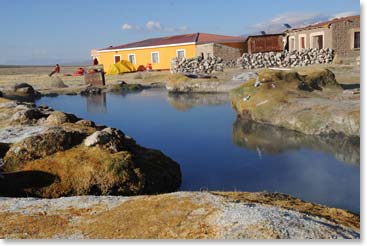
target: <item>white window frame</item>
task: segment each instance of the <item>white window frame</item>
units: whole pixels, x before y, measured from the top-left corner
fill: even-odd
[[[153,51],[155,52],[151,52],[151,63],[153,64],[159,64],[160,62],[160,52],[158,51]],[[153,61],[153,54],[158,54],[158,61],[155,63]]]
[[[184,53],[184,58],[186,58],[186,50],[184,49],[177,49],[176,52],[176,58],[178,58],[178,52],[183,51]]]
[[[120,57],[120,62],[121,60],[121,55],[114,55],[113,61],[115,65],[116,63],[115,57]]]
[[[136,57],[135,53],[132,53],[128,54],[128,61],[132,63],[133,64],[137,64]],[[130,56],[134,56],[134,63],[130,61]]]
[[[295,36],[289,36],[289,48],[288,46],[289,50],[290,51],[297,50],[296,49],[296,40]],[[293,49],[291,50],[291,46],[290,48],[291,44],[291,40],[295,41],[294,42]]]
[[[316,36],[322,36],[323,42],[322,41],[323,47],[320,48],[324,48],[325,46],[325,32],[323,31],[319,31],[321,32],[315,32],[310,34],[310,48],[314,48],[313,45],[313,37]]]
[[[298,37],[298,44],[299,50],[306,49],[307,49],[308,45],[307,47],[307,35],[305,34],[300,34]],[[302,45],[301,39],[302,41],[302,37],[304,37],[305,42],[305,46],[303,49],[302,47],[301,43]]]

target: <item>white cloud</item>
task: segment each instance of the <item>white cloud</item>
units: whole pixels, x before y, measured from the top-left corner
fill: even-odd
[[[136,25],[126,23],[122,25],[122,29],[125,31],[130,31],[135,30],[140,31],[159,32],[184,32],[188,30],[188,27],[184,25],[185,26],[175,27],[162,25],[159,21],[149,20],[151,21],[147,21],[143,27]]]
[[[183,32],[184,32],[188,30],[188,27],[186,26],[182,26],[178,29]]]
[[[162,30],[162,26],[161,26],[160,22],[156,21],[151,21],[153,20],[149,21],[146,24],[146,28],[151,31],[156,30]]]
[[[261,31],[265,31],[267,33],[276,33],[285,31],[287,28],[282,25],[285,24],[289,24],[293,28],[305,26],[319,22],[329,20],[334,18],[338,18],[347,16],[359,14],[359,13],[354,11],[345,12],[339,13],[332,15],[326,15],[315,12],[294,12],[284,13],[274,17],[273,19],[267,20],[250,27],[251,31],[257,34]]]
[[[345,17],[350,16],[357,15],[360,13],[355,11],[354,11],[350,11],[348,12],[344,12],[338,13],[334,15],[329,18],[330,19]]]
[[[270,20],[269,20],[259,23],[252,27],[252,29],[257,31],[257,32],[261,31],[265,31],[267,33],[275,33],[284,31],[287,28],[282,25],[285,24],[289,24],[292,28],[294,27],[298,27],[307,25],[321,21],[327,19],[327,17],[321,14],[317,13],[299,13],[293,12],[291,13],[285,13],[277,16]]]
[[[122,29],[125,30],[129,30],[133,29],[133,26],[129,24],[126,23],[122,25]]]

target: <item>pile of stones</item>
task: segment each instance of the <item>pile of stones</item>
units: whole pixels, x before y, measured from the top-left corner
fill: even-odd
[[[197,57],[188,59],[184,58],[174,58],[171,63],[171,73],[196,73],[207,74],[211,73],[215,71],[223,71],[224,67],[225,67],[227,62],[225,62],[222,58],[213,56],[205,59],[200,56]]]
[[[277,52],[258,53],[252,54],[244,53],[241,57],[237,59],[237,66],[246,69],[251,69],[271,67],[289,67],[306,66],[314,64],[319,64],[332,63],[334,56],[334,52],[331,48],[321,49],[312,48],[310,49],[304,49],[299,51],[295,51],[287,52],[289,51]]]

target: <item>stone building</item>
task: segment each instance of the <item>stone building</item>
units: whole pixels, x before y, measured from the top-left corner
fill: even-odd
[[[314,24],[305,27],[292,29],[287,31],[288,40],[287,41],[288,50],[291,51],[312,48],[330,48],[334,50],[336,57],[344,62],[353,62],[360,57],[360,15],[357,16],[351,16],[333,19],[332,20]]]
[[[196,47],[196,54],[204,57],[205,58],[209,58],[207,57],[214,56],[219,57],[226,61],[237,59],[239,57],[245,52],[245,45],[244,40],[236,43],[228,43],[224,42],[220,43],[213,43],[215,42],[199,44]]]

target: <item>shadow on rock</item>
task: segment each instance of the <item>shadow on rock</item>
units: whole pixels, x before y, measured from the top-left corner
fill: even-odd
[[[0,179],[0,195],[7,196],[23,196],[27,194],[26,189],[30,189],[46,187],[54,183],[54,181],[58,179],[55,175],[42,171],[20,171],[18,172],[2,173]]]
[[[171,106],[178,110],[183,111],[185,111],[196,106],[220,105],[221,105],[225,104],[229,102],[229,95],[225,93],[168,93],[167,99]]]
[[[337,159],[348,164],[357,165],[359,166],[360,162],[360,142],[359,138],[352,138],[339,135],[330,135],[326,136],[308,135],[278,127],[273,126],[240,119],[237,119],[233,125],[232,136],[233,142],[238,146],[263,152],[269,154],[275,154],[284,152],[290,150],[305,148],[332,154]]]

